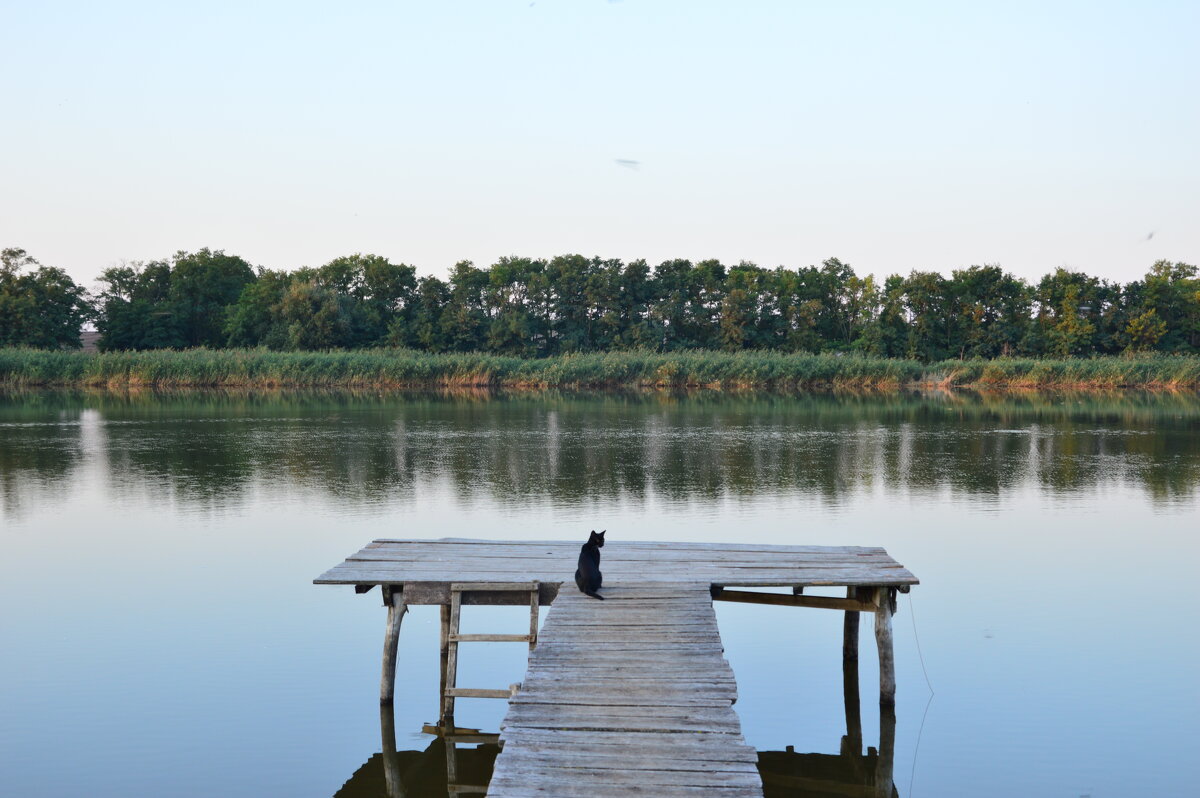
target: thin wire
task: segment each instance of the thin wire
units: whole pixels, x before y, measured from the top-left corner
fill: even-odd
[[[915,778],[915,769],[922,735],[928,712],[935,695],[931,692],[924,710],[913,755],[912,766],[910,772],[910,782],[908,790],[908,794],[911,798],[913,794],[913,785]]]
[[[915,770],[923,731],[927,716],[935,694],[926,666],[925,660],[922,652],[913,609],[911,592],[908,596],[909,612],[919,657],[923,672],[930,694],[925,707],[919,729],[913,756],[908,793],[911,798],[915,779]]]
[[[935,693],[930,680],[918,635],[912,599],[910,593],[908,598],[910,617],[919,657],[925,679],[929,690],[931,694]]]

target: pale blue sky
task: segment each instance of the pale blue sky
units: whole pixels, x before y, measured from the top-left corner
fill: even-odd
[[[629,259],[708,258],[798,267],[835,255],[874,274],[996,263],[1030,279],[1062,264],[1113,279],[1133,280],[1158,257],[1200,263],[1200,2],[1015,3],[703,2],[572,0],[354,3],[19,3],[0,4],[0,246],[17,246],[89,283],[106,265],[208,246],[240,254],[255,264],[289,269],[357,251],[375,252],[441,275],[459,258],[485,265],[506,254],[546,256],[568,252]]]

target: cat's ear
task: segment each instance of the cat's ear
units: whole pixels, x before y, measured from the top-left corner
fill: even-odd
[[[598,534],[602,537],[605,535],[606,531],[605,529]]]

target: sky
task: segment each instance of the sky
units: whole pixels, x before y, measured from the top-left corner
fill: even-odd
[[[18,246],[88,285],[108,266],[207,247],[241,255],[254,265],[290,269],[357,252],[376,253],[442,277],[460,259],[484,266],[505,255],[547,257],[567,253],[626,259],[710,258],[798,268],[837,256],[865,275],[995,264],[1031,280],[1061,265],[1121,282],[1136,279],[1157,259],[1200,262],[1200,2],[924,3],[584,0],[304,3],[0,2],[0,247]]]

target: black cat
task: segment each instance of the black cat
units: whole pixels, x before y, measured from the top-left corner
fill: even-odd
[[[606,529],[599,534],[592,530],[586,543],[582,546],[578,561],[578,567],[575,573],[575,581],[580,590],[587,595],[602,600],[604,598],[597,593],[602,584],[602,575],[600,569],[600,548],[604,546]]]

